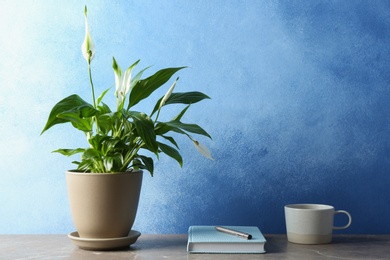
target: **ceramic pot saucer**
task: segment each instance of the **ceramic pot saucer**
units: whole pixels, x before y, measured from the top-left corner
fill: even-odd
[[[136,241],[141,234],[139,231],[131,230],[127,237],[113,238],[104,238],[100,239],[96,238],[80,238],[78,232],[71,232],[68,236],[72,241],[76,245],[81,249],[90,250],[112,250],[116,249],[125,248],[136,242]]]

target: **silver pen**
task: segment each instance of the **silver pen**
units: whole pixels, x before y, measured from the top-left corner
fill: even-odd
[[[250,234],[235,230],[224,227],[219,226],[215,226],[215,228],[217,231],[232,235],[242,238],[247,239],[252,239],[252,235]]]

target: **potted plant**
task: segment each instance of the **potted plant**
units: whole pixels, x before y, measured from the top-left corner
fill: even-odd
[[[176,73],[185,67],[168,68],[162,69],[147,78],[142,79],[142,74],[147,68],[141,70],[132,78],[132,73],[139,60],[132,64],[126,71],[122,71],[114,57],[112,63],[115,79],[115,92],[116,100],[115,109],[111,109],[103,100],[109,89],[104,91],[96,98],[91,69],[91,62],[96,54],[89,30],[87,14],[87,6],[84,11],[86,32],[84,41],[82,45],[82,53],[87,62],[89,79],[92,96],[92,104],[86,101],[76,94],[71,95],[58,102],[51,110],[46,124],[41,134],[57,124],[69,123],[76,129],[85,134],[88,146],[84,148],[66,149],[60,149],[53,151],[68,156],[81,154],[81,160],[72,162],[78,166],[76,170],[67,171],[66,176],[72,217],[77,231],[71,234],[79,243],[94,242],[93,249],[100,247],[104,249],[111,248],[121,245],[128,245],[138,237],[139,233],[130,233],[136,214],[141,186],[143,169],[147,171],[153,176],[154,170],[154,159],[147,154],[154,154],[158,159],[160,153],[166,154],[178,162],[181,167],[183,162],[178,145],[171,134],[181,134],[187,136],[201,154],[211,159],[210,151],[191,136],[192,133],[212,138],[205,130],[196,124],[183,123],[182,118],[191,105],[208,98],[205,94],[196,91],[188,92],[173,92],[179,78],[174,81],[164,96],[159,99],[149,114],[133,110],[134,106],[151,95],[156,90],[165,85],[172,77]],[[169,121],[160,121],[160,114],[166,106],[171,104],[184,104],[185,106],[177,115]],[[80,247],[89,248],[91,245],[79,244]],[[115,243],[125,240],[125,244]],[[107,243],[98,244],[103,241]]]

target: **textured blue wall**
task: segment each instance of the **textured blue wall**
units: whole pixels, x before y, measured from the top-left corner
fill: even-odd
[[[144,233],[184,233],[192,224],[258,225],[265,233],[285,233],[283,206],[287,203],[326,203],[351,212],[354,223],[345,233],[389,233],[390,203],[390,72],[390,1],[197,1],[87,1],[91,32],[97,51],[92,66],[98,93],[114,83],[111,65],[113,55],[123,68],[140,58],[142,67],[153,65],[152,71],[165,67],[186,65],[190,68],[181,72],[177,90],[200,90],[213,98],[193,107],[186,120],[197,122],[213,136],[213,141],[201,139],[212,151],[215,161],[209,161],[198,154],[192,144],[180,138],[184,162],[183,169],[165,156],[157,163],[155,177],[146,174],[138,214],[134,228]],[[65,171],[72,167],[71,160],[49,152],[60,147],[78,147],[85,143],[84,137],[67,127],[57,127],[40,136],[51,107],[65,96],[76,93],[86,99],[90,97],[86,64],[79,50],[84,36],[83,2],[75,1],[12,1],[0,1],[0,233],[67,233],[74,230],[70,215],[65,182]],[[143,103],[139,109],[150,111],[153,101]]]

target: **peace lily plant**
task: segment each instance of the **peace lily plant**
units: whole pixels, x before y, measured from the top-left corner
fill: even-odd
[[[139,60],[132,64],[126,71],[122,71],[114,57],[112,63],[115,79],[115,94],[117,103],[115,110],[111,110],[109,106],[102,101],[110,88],[102,92],[100,96],[95,99],[95,89],[92,78],[91,63],[95,55],[95,48],[90,35],[87,16],[87,6],[84,10],[85,22],[85,37],[82,47],[82,53],[88,64],[89,81],[92,94],[92,104],[87,102],[75,94],[69,96],[58,102],[51,111],[42,133],[57,124],[68,123],[85,134],[89,147],[72,149],[60,149],[53,151],[68,156],[81,154],[81,160],[72,162],[77,165],[77,170],[85,172],[98,173],[115,173],[143,169],[148,170],[153,177],[154,167],[154,159],[141,153],[143,151],[149,151],[158,158],[161,152],[175,159],[182,166],[183,161],[178,149],[178,145],[171,134],[176,133],[185,135],[190,139],[200,153],[206,157],[212,159],[210,151],[191,136],[192,133],[212,138],[203,128],[196,124],[182,123],[182,118],[191,105],[209,97],[201,92],[173,92],[179,78],[175,80],[164,96],[159,99],[149,115],[145,113],[133,110],[134,106],[151,95],[155,91],[169,81],[174,74],[185,67],[169,68],[162,69],[147,78],[141,79],[143,73],[147,68],[141,70],[132,78],[132,73]],[[160,114],[165,107],[172,104],[182,104],[187,105],[174,118],[166,122],[160,121]]]

